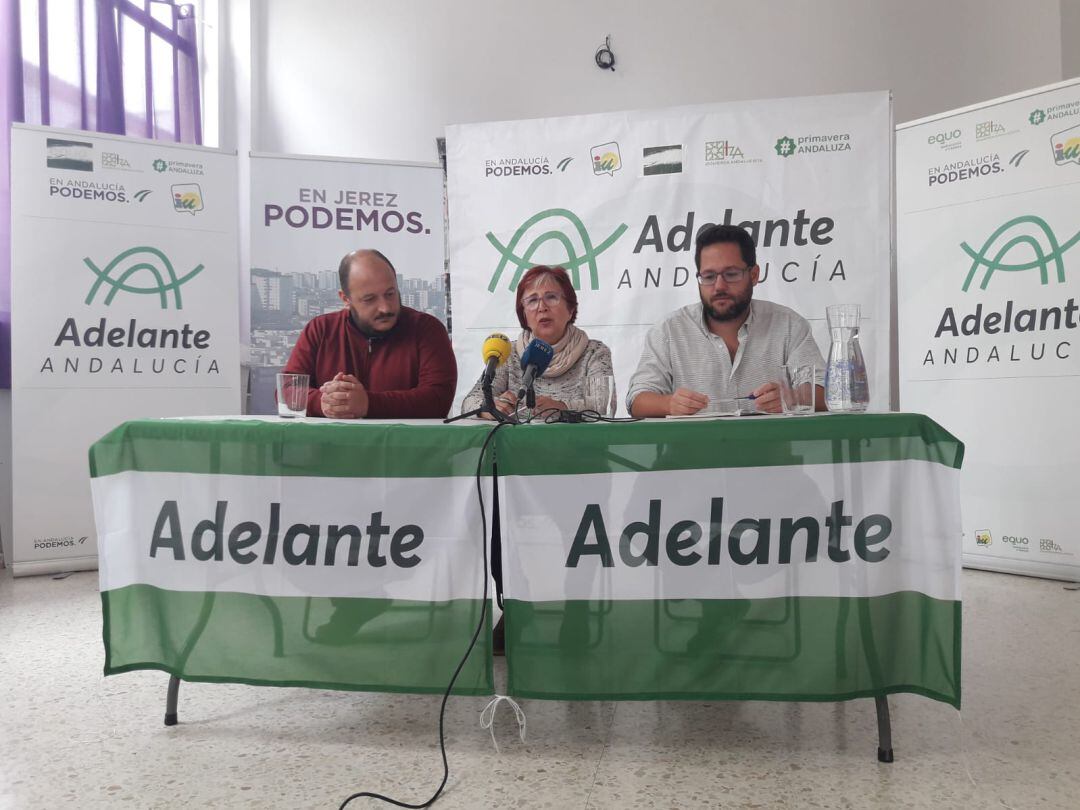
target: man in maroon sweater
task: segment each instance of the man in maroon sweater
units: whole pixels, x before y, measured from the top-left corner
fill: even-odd
[[[305,326],[283,372],[308,374],[311,382],[307,407],[308,415],[341,418],[444,418],[450,410],[457,382],[456,362],[446,330],[437,318],[401,305],[395,269],[384,255],[374,250],[358,250],[346,255],[339,264],[340,296],[346,307],[338,312],[317,316]]]

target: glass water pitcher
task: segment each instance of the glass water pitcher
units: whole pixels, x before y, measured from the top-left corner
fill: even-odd
[[[860,305],[854,304],[841,304],[827,307],[827,317],[831,340],[825,379],[825,397],[828,410],[834,412],[861,412],[867,409],[869,402],[869,390],[865,363],[859,342]]]

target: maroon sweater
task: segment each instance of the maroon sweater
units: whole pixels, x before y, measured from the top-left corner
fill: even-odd
[[[353,375],[365,386],[369,396],[368,418],[443,418],[449,411],[456,388],[457,376],[456,362],[446,330],[434,316],[402,306],[396,324],[390,332],[369,339],[352,322],[348,308],[315,317],[303,329],[283,371],[289,373],[308,373],[310,380],[307,411],[309,415],[322,416],[320,386],[341,372]]]

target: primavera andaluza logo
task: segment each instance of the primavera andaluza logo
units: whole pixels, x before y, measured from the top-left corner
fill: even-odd
[[[778,139],[774,147],[777,154],[782,157],[790,157],[796,152],[796,145],[794,140],[786,136],[784,136]]]
[[[583,222],[574,212],[564,208],[553,208],[541,211],[526,220],[515,232],[509,242],[504,246],[490,230],[485,236],[501,257],[488,285],[489,292],[496,291],[504,272],[510,264],[516,268],[507,288],[514,292],[524,272],[536,263],[533,258],[541,248],[551,242],[559,244],[565,253],[565,261],[548,260],[547,264],[559,264],[567,270],[575,289],[581,289],[580,272],[583,267],[588,268],[590,289],[599,289],[599,274],[596,259],[620,238],[627,229],[627,224],[621,224],[608,236],[595,246]],[[577,235],[576,243],[566,232]]]
[[[88,256],[82,260],[96,277],[85,300],[86,305],[91,304],[101,288],[106,285],[110,287],[103,304],[110,305],[119,291],[142,295],[159,295],[161,309],[168,309],[170,292],[177,310],[183,309],[180,287],[204,270],[204,264],[199,264],[183,276],[178,276],[170,260],[161,250],[147,246],[137,246],[121,252],[101,270]],[[128,279],[143,283],[139,287]]]
[[[980,269],[985,269],[979,287],[985,291],[995,271],[1012,272],[1039,270],[1041,285],[1048,285],[1051,266],[1059,284],[1065,282],[1064,254],[1080,240],[1080,230],[1064,243],[1059,243],[1056,235],[1044,219],[1034,215],[1022,215],[1009,220],[995,230],[987,239],[980,250],[976,251],[965,241],[960,244],[961,249],[972,259],[972,264],[962,286],[962,291],[967,291]]]

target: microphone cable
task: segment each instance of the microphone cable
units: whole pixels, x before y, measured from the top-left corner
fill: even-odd
[[[640,417],[607,417],[592,409],[579,410],[552,408],[548,408],[533,413],[528,422],[538,419],[548,424],[561,423],[573,424],[602,422],[609,423],[624,423],[641,421]]]
[[[483,564],[483,595],[479,620],[466,650],[455,670],[443,695],[439,713],[439,744],[443,767],[442,780],[434,793],[427,801],[417,804],[407,803],[379,793],[363,791],[348,796],[339,806],[339,810],[344,810],[349,803],[358,798],[371,798],[410,810],[419,810],[430,807],[440,796],[448,782],[449,770],[445,743],[444,726],[446,706],[454,684],[473,650],[486,622],[488,606],[488,579],[489,579],[486,514],[482,489],[482,474],[483,464],[488,448],[497,432],[511,422],[499,422],[488,433],[481,448],[475,476],[478,501],[480,506],[482,529],[481,541]]]

